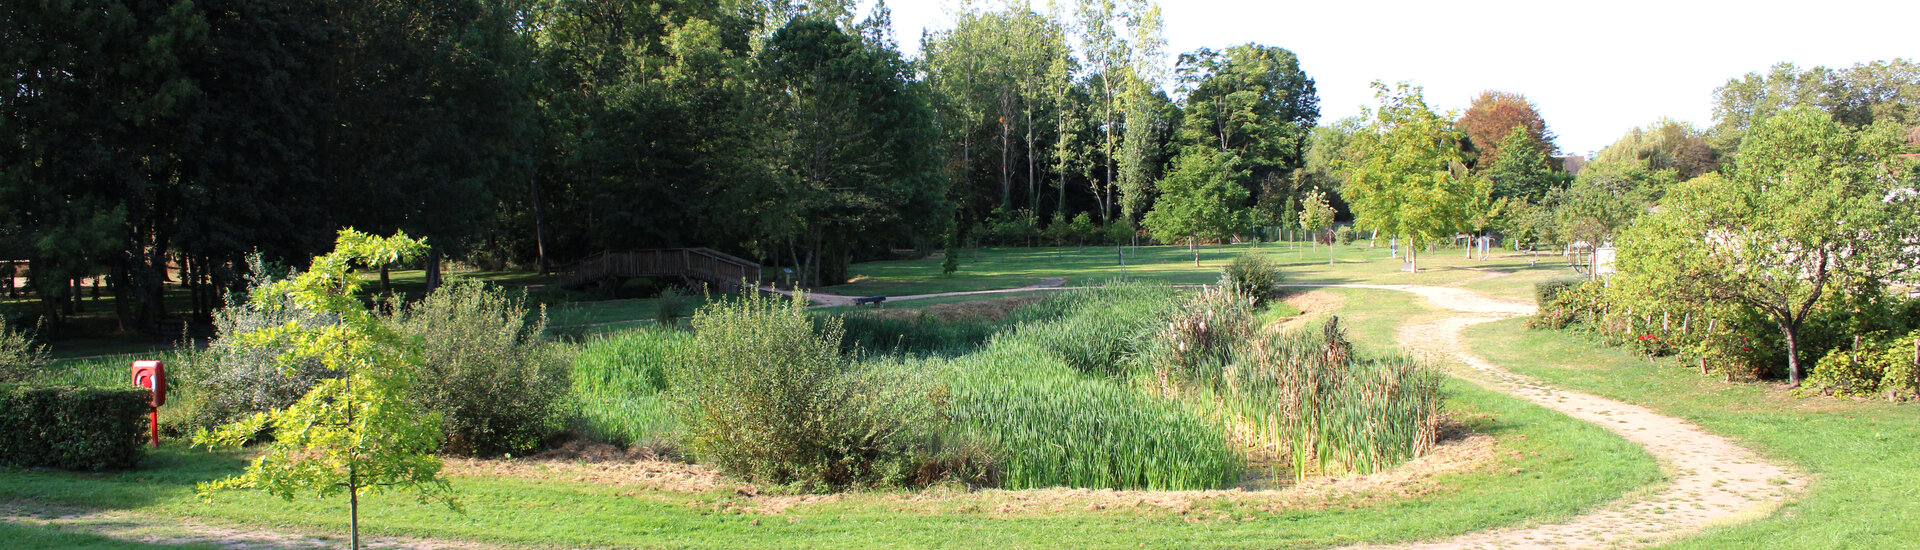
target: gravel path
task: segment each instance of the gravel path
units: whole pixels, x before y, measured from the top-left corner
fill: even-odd
[[[1412,545],[1370,546],[1362,548],[1530,548],[1642,547],[1696,533],[1710,526],[1745,521],[1774,511],[1808,482],[1802,474],[1767,461],[1733,441],[1708,432],[1684,420],[1659,414],[1646,408],[1588,394],[1557,389],[1499,367],[1469,353],[1461,342],[1462,331],[1468,326],[1533,313],[1536,307],[1528,303],[1494,298],[1463,288],[1404,285],[1331,285],[1347,288],[1367,288],[1410,292],[1456,314],[1434,321],[1401,326],[1397,337],[1412,353],[1432,359],[1450,359],[1465,365],[1469,380],[1603,427],[1644,448],[1659,461],[1670,482],[1650,493],[1639,493],[1559,523],[1491,530]]]

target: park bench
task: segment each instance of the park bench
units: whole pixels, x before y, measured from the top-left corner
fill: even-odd
[[[858,297],[854,299],[854,305],[868,305],[876,307],[881,307],[887,298],[884,296],[871,296],[867,297]]]

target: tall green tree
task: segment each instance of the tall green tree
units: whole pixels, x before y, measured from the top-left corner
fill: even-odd
[[[1246,176],[1238,158],[1232,153],[1199,146],[1190,146],[1175,158],[1172,169],[1159,184],[1160,196],[1144,219],[1146,227],[1157,240],[1170,243],[1185,239],[1194,255],[1195,266],[1199,265],[1198,242],[1204,238],[1222,238],[1245,226],[1244,206],[1247,191],[1236,182]]]
[[[1499,146],[1500,153],[1491,164],[1485,165],[1480,174],[1492,181],[1492,197],[1538,200],[1563,181],[1556,173],[1548,168],[1546,152],[1537,147],[1537,143],[1524,132],[1509,132]]]
[[[1920,203],[1911,194],[1912,165],[1897,156],[1901,128],[1888,123],[1853,132],[1827,114],[1809,107],[1796,107],[1759,122],[1747,131],[1734,167],[1726,177],[1714,173],[1680,184],[1661,201],[1660,208],[1634,225],[1622,240],[1618,283],[1642,295],[1663,296],[1685,303],[1748,307],[1765,315],[1779,329],[1787,348],[1787,367],[1790,384],[1799,385],[1803,372],[1799,355],[1801,331],[1823,296],[1840,288],[1879,289],[1885,281],[1914,269],[1911,243],[1920,242]]]
[[[777,99],[777,153],[782,170],[774,175],[784,186],[776,211],[791,223],[781,235],[809,284],[832,284],[843,280],[856,246],[866,243],[896,242],[902,236],[934,237],[944,231],[949,214],[944,181],[939,170],[938,132],[925,86],[909,79],[909,67],[893,52],[867,44],[828,21],[800,17],[772,35],[759,57],[761,77]]]
[[[1369,112],[1371,123],[1353,136],[1352,147],[1358,148],[1353,161],[1341,163],[1349,178],[1344,192],[1359,224],[1406,240],[1409,261],[1417,272],[1417,248],[1423,244],[1450,237],[1465,229],[1479,198],[1492,192],[1485,180],[1467,175],[1461,145],[1464,135],[1426,105],[1419,87],[1402,83],[1391,89],[1376,81],[1374,87],[1381,106]]]
[[[1261,192],[1262,183],[1289,176],[1293,170],[1303,167],[1310,139],[1319,116],[1318,99],[1314,81],[1300,69],[1297,56],[1287,49],[1249,43],[1217,51],[1203,48],[1180,56],[1179,79],[1185,94],[1185,112],[1179,134],[1182,145],[1203,145],[1234,153],[1247,161],[1250,179],[1241,183],[1252,195]]]

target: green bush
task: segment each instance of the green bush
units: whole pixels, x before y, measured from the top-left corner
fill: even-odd
[[[421,365],[409,394],[424,413],[441,413],[445,437],[443,453],[488,455],[534,451],[564,427],[566,393],[570,386],[565,359],[540,339],[546,324],[544,313],[530,312],[523,300],[478,281],[461,281],[445,285],[423,299],[402,309],[388,320],[398,333],[420,339]]]
[[[0,466],[23,467],[46,467],[91,471],[132,468],[142,457],[143,434],[147,429],[148,391],[128,388],[118,389],[0,386]]]
[[[1920,366],[1916,366],[1916,339],[1920,339],[1920,330],[1895,339],[1885,337],[1865,338],[1860,350],[1834,348],[1818,361],[1805,381],[1803,391],[1815,393],[1860,396],[1874,396],[1888,394],[1920,397]]]
[[[1338,243],[1342,245],[1347,245],[1352,243],[1356,238],[1357,233],[1352,226],[1340,226],[1335,232],[1335,236]]]
[[[1238,255],[1227,265],[1222,268],[1222,282],[1226,284],[1237,294],[1251,298],[1256,306],[1263,305],[1275,295],[1276,286],[1284,282],[1284,277],[1275,263],[1265,255],[1252,252],[1246,252]]]
[[[34,377],[38,364],[45,360],[46,355],[43,347],[35,344],[29,335],[23,332],[16,332],[0,321],[0,383],[24,382]]]
[[[574,428],[577,434],[587,439],[618,445],[640,445],[659,451],[675,450],[681,435],[680,423],[671,413],[663,394],[671,385],[668,376],[673,364],[688,356],[693,342],[692,333],[680,330],[641,329],[607,335],[579,344],[573,353],[572,394],[578,415]]]
[[[671,374],[673,404],[686,429],[685,446],[697,459],[744,478],[816,489],[885,482],[912,468],[911,462],[938,417],[932,386],[921,376],[848,364],[838,353],[844,330],[837,319],[828,319],[818,331],[799,301],[748,295],[745,299],[709,305],[694,316],[694,344],[686,361]]]
[[[675,324],[678,319],[686,317],[692,312],[694,305],[693,299],[680,289],[676,287],[669,286],[658,293],[656,300],[657,322],[663,326]]]
[[[198,373],[192,381],[179,380],[175,387],[191,386],[199,398],[190,405],[190,428],[212,428],[238,421],[254,414],[283,408],[296,402],[320,381],[339,376],[314,360],[305,360],[290,368],[282,368],[278,359],[288,350],[283,346],[263,346],[247,342],[240,335],[293,323],[308,328],[316,328],[337,323],[335,317],[307,312],[285,302],[279,307],[266,307],[241,298],[230,297],[226,307],[214,312],[215,337],[203,352],[176,354],[184,362],[169,364],[169,375],[190,371]],[[250,282],[257,287],[275,280],[261,274]]]

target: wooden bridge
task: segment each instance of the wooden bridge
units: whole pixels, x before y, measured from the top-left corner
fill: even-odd
[[[757,284],[761,276],[761,266],[757,263],[719,252],[709,248],[673,248],[661,249],[602,252],[588,257],[562,270],[563,287],[576,288],[600,281],[658,277],[679,277],[708,283],[721,292],[739,292],[743,282]]]

